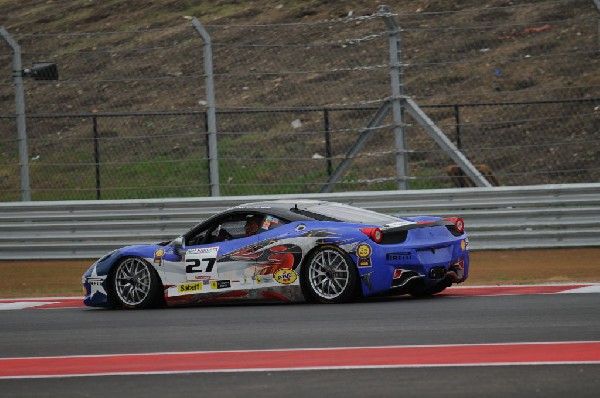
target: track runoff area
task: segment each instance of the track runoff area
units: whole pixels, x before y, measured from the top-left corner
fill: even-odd
[[[600,364],[600,341],[574,341],[570,342],[527,342],[488,344],[420,345],[286,349],[218,351],[168,352],[133,354],[0,358],[0,379],[56,378],[65,377],[156,374],[241,372],[286,371],[330,369],[360,369],[483,366],[586,364]],[[600,293],[600,284],[561,284],[553,285],[458,287],[450,288],[441,295],[454,297],[542,294]],[[63,298],[0,299],[0,310],[16,310],[29,309],[38,310],[63,308],[82,309],[81,298]],[[460,355],[456,354],[460,347]]]

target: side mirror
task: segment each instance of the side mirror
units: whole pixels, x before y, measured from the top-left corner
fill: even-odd
[[[172,241],[173,252],[177,255],[180,255],[180,251],[185,248],[185,243],[184,238],[185,237],[181,236]]]

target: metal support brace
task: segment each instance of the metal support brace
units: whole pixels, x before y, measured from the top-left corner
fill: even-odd
[[[206,109],[207,113],[209,165],[209,176],[210,192],[211,196],[220,196],[219,168],[218,159],[217,133],[216,120],[216,110],[214,90],[214,83],[212,57],[212,44],[211,39],[208,33],[203,27],[196,17],[192,21],[193,26],[204,41],[204,67],[206,91]]]
[[[389,102],[385,102],[377,111],[368,124],[366,128],[360,130],[358,138],[346,154],[344,159],[330,176],[326,184],[320,190],[321,193],[330,193],[341,176],[350,165],[353,160],[368,141],[373,133],[373,129],[381,125],[384,119],[390,111],[391,106]]]
[[[405,190],[409,187],[407,183],[408,173],[408,160],[406,155],[405,110],[409,112],[434,140],[465,172],[468,177],[472,179],[478,187],[491,187],[491,185],[475,167],[418,106],[415,102],[404,96],[402,73],[402,60],[400,42],[400,30],[387,6],[381,5],[380,11],[390,35],[389,45],[390,57],[391,98],[382,105],[366,127],[360,131],[359,136],[342,161],[330,176],[327,182],[321,189],[320,193],[329,193],[371,136],[374,128],[379,127],[387,115],[391,110],[393,116],[396,153],[396,176],[399,190]]]
[[[492,186],[468,159],[464,155],[419,107],[412,99],[408,98],[404,100],[405,102],[405,108],[411,115],[425,130],[434,140],[456,163],[475,184],[479,187],[490,187]]]
[[[29,174],[29,158],[27,144],[24,90],[23,83],[23,77],[21,55],[20,46],[3,27],[0,27],[0,35],[13,50],[13,81],[15,88],[16,119],[17,127],[19,155],[20,176],[21,186],[21,195],[22,201],[31,201],[31,194]]]

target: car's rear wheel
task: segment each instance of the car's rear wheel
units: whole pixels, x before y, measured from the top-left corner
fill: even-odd
[[[112,274],[112,287],[116,301],[125,308],[134,309],[149,308],[157,306],[163,301],[162,283],[154,268],[143,259],[136,257],[127,257],[118,264]]]
[[[355,265],[347,254],[334,247],[324,247],[310,254],[305,263],[301,272],[302,284],[305,297],[309,302],[334,303],[339,303],[351,301],[356,297],[358,285],[358,274]]]

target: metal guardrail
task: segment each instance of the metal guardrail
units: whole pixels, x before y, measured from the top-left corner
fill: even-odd
[[[96,258],[113,249],[130,244],[154,242],[172,239],[211,215],[229,207],[248,202],[279,199],[318,199],[347,203],[389,214],[412,215],[416,214],[463,217],[470,237],[470,247],[474,250],[491,249],[545,248],[600,246],[600,183],[582,184],[405,191],[349,192],[341,193],[168,199],[0,203],[0,259],[39,259]]]

